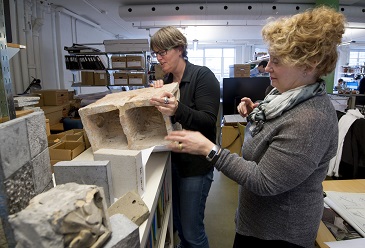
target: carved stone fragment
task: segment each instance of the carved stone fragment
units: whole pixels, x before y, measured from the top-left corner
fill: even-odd
[[[135,150],[139,150],[151,147],[157,145],[164,145],[168,143],[164,138],[173,128],[170,117],[162,115],[149,101],[153,96],[159,96],[164,92],[170,92],[179,100],[179,87],[178,83],[172,83],[159,88],[146,88],[109,94],[95,102],[80,109],[79,112],[84,128],[90,141],[93,152],[103,148],[110,149]]]
[[[17,213],[8,217],[13,229],[18,248],[25,247],[48,247],[46,248],[61,247],[79,248],[90,247],[96,248],[102,246],[110,236],[111,230],[103,189],[93,185],[81,185],[73,183],[59,185],[44,193],[38,195],[31,200],[28,207]]]

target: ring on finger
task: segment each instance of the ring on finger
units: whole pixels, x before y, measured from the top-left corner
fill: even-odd
[[[166,95],[164,98],[164,104],[169,104],[169,99]]]
[[[180,142],[178,146],[179,150],[183,150],[183,144],[181,143]]]

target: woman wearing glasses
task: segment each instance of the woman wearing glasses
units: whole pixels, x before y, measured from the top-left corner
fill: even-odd
[[[185,36],[175,27],[167,26],[159,30],[151,37],[150,44],[152,51],[152,56],[155,56],[160,64],[163,71],[166,75],[163,80],[156,80],[154,87],[160,87],[164,84],[175,82],[179,82],[180,98],[178,101],[172,94],[166,92],[162,96],[151,99],[151,103],[163,114],[171,117],[173,123],[179,122],[184,130],[200,131],[207,139],[214,143],[216,142],[216,126],[220,100],[220,88],[219,83],[212,71],[206,67],[192,64],[188,61],[187,54],[187,41]],[[210,161],[206,160],[206,156],[186,154],[182,145],[176,144],[181,153],[172,153],[172,181],[173,219],[174,227],[178,232],[180,243],[177,247],[193,247],[206,248],[210,246],[206,235],[203,221],[206,201],[213,179],[213,167]]]

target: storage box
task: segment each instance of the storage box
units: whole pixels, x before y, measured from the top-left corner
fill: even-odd
[[[81,84],[84,85],[94,85],[94,71],[81,71]]]
[[[112,68],[117,69],[122,68],[126,68],[126,58],[125,56],[121,57],[123,56],[112,56],[111,58],[112,64]]]
[[[62,89],[58,90],[41,90],[33,92],[42,94],[43,100],[43,104],[46,106],[57,106],[62,105],[68,103],[68,90],[66,89]]]
[[[62,141],[78,142],[84,142],[83,134],[81,133],[77,133],[79,134],[68,134],[62,137]]]
[[[142,56],[126,56],[126,64],[127,68],[129,68],[142,69],[144,66],[144,57]]]
[[[63,106],[42,106],[41,108],[44,112],[46,119],[50,120],[49,121],[49,124],[50,126],[56,124],[60,122],[63,116]]]
[[[104,86],[108,85],[108,76],[107,72],[94,72],[94,85],[97,85]]]
[[[162,70],[162,68],[160,64],[157,64],[154,66],[155,70],[155,78],[156,80],[161,79],[163,79],[165,75],[165,74]]]
[[[61,142],[63,137],[66,135],[63,134],[51,134],[47,136],[48,143],[48,147],[50,147],[57,143]]]
[[[114,85],[128,85],[128,77],[127,73],[117,73],[117,72],[113,74],[114,78]]]
[[[49,148],[50,159],[52,160],[69,161],[73,159],[80,154],[85,150],[85,146],[84,142],[83,142],[62,141],[50,147]]]
[[[129,52],[146,51],[150,51],[148,39],[119,39],[115,40],[104,40],[105,51],[108,52]]]
[[[238,126],[222,126],[221,142],[222,148],[224,148],[229,149],[231,153],[235,153],[241,156],[242,155],[241,150],[244,139],[244,127],[242,124],[243,128],[239,129]]]
[[[145,74],[140,73],[137,73],[133,74],[128,74],[128,84],[131,85],[144,85],[146,82]]]
[[[72,130],[74,134],[81,134],[83,135],[83,139],[85,140],[83,140],[85,144],[85,149],[89,149],[87,148],[91,147],[91,146],[90,142],[87,136],[87,134],[84,129],[71,129],[71,132]]]
[[[235,64],[230,66],[229,67],[229,77],[250,77],[250,73],[251,65],[249,64]]]

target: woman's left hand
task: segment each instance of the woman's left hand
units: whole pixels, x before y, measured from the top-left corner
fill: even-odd
[[[168,92],[164,92],[161,96],[153,97],[150,99],[150,103],[156,107],[162,114],[167,116],[171,116],[175,115],[176,110],[178,106],[178,102],[174,95],[173,94]]]
[[[173,131],[168,134],[164,139],[172,142],[168,146],[168,148],[175,152],[195,154],[196,155],[204,155],[204,156],[208,155],[214,145],[212,142],[199,132],[195,131],[181,130],[183,131]]]

